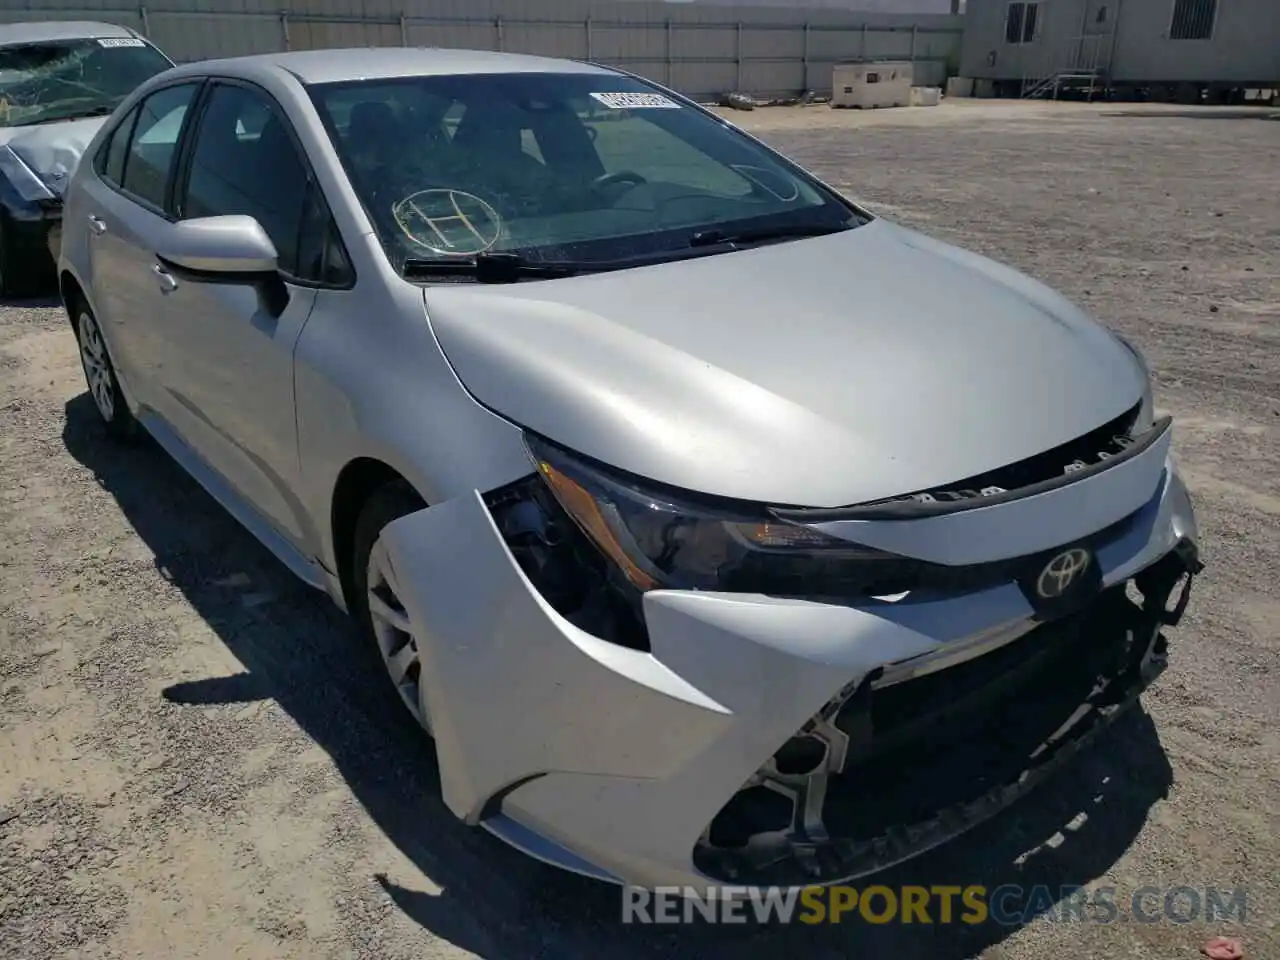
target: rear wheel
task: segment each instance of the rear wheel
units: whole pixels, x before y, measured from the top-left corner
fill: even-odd
[[[402,708],[423,730],[430,734],[430,721],[421,684],[422,668],[419,639],[415,636],[402,600],[404,585],[393,564],[382,535],[386,526],[396,519],[425,508],[426,504],[405,481],[393,481],[381,487],[368,499],[357,520],[352,549],[352,610],[368,651],[377,661],[390,693],[399,701]]]
[[[138,424],[128,407],[118,382],[101,330],[93,313],[84,302],[75,302],[74,309],[76,318],[75,327],[82,366],[91,397],[109,435],[117,439],[131,439],[136,436]]]

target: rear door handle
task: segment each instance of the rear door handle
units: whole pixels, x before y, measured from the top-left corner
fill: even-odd
[[[178,283],[174,277],[159,264],[153,264],[152,271],[156,277],[162,293],[168,293],[177,289]]]
[[[99,235],[104,234],[107,230],[107,225],[105,221],[99,217],[91,214],[88,217],[89,226],[93,233]]]

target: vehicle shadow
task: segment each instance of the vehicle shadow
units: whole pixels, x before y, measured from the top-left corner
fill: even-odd
[[[1022,925],[1020,916],[975,925],[930,923],[872,925],[849,915],[840,925],[623,925],[619,890],[547,867],[454,820],[440,797],[434,754],[427,740],[405,726],[358,663],[355,630],[325,598],[299,583],[154,444],[122,447],[103,438],[88,394],[68,402],[63,439],[71,456],[90,469],[155,556],[155,563],[246,669],[243,674],[172,684],[162,694],[171,702],[195,706],[273,699],[328,755],[376,826],[441,892],[418,891],[379,874],[369,877],[409,917],[434,934],[480,956],[495,958],[538,956],[777,956],[782,951],[804,949],[806,956],[876,955],[901,959],[961,960],[1003,940]],[[1091,750],[1019,804],[939,850],[874,878],[877,884],[1046,887],[1055,902],[1062,887],[1085,884],[1107,872],[1138,834],[1152,804],[1166,795],[1173,777],[1150,718],[1138,710],[1123,720]]]
[[[61,300],[55,289],[51,292],[21,296],[0,297],[0,308],[40,308],[61,307]]]

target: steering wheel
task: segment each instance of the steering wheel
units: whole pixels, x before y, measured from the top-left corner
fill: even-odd
[[[637,186],[648,183],[647,179],[636,171],[622,170],[611,173],[606,173],[594,179],[590,185],[590,189],[597,191],[618,183],[628,183]]]

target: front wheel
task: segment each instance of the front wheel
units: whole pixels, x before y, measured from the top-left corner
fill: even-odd
[[[423,693],[419,637],[415,636],[403,603],[403,581],[395,569],[382,535],[384,528],[393,521],[423,508],[427,505],[406,482],[396,481],[379,488],[367,501],[357,521],[352,554],[352,609],[367,648],[380,663],[388,688],[418,726],[430,734],[430,720]]]
[[[89,391],[108,434],[117,439],[131,439],[137,435],[137,421],[129,410],[121,389],[96,317],[86,304],[78,303],[76,309],[76,333],[82,366]]]

